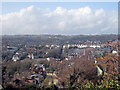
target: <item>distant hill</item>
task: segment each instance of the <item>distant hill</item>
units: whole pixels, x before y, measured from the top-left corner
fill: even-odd
[[[83,42],[88,41],[86,40],[93,41],[102,41],[100,42],[112,41],[118,39],[118,35],[112,34],[108,34],[106,35],[71,35],[67,36],[63,35],[3,35],[2,38],[3,44],[9,44],[13,45],[17,43],[18,44],[26,44],[24,45],[31,44],[36,44],[36,45],[41,43],[56,44],[70,43],[70,44],[74,43],[78,43],[78,41]]]

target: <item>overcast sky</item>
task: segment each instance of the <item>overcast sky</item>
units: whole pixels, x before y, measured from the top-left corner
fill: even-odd
[[[118,22],[117,7],[117,3],[82,3],[67,3],[63,2],[65,3],[3,3],[3,7],[2,10],[3,12],[1,16],[0,14],[0,20],[2,20],[2,33],[3,35],[10,34],[8,35],[25,34],[38,34],[36,35],[43,34],[62,34],[66,35],[91,34],[117,34],[118,32]]]

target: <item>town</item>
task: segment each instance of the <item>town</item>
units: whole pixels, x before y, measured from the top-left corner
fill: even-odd
[[[120,43],[117,37],[117,35],[87,35],[73,36],[51,35],[46,35],[36,36],[32,35],[20,36],[14,35],[16,36],[3,36],[2,48],[3,72],[3,86],[6,88],[14,87],[16,88],[21,87],[25,88],[29,86],[31,88],[72,88],[79,87],[88,88],[91,84],[95,84],[102,87],[107,89],[107,87],[104,82],[104,77],[111,78],[115,77],[115,81],[119,80],[116,76],[119,74],[118,67],[118,58],[119,54],[118,45]],[[112,81],[111,83],[109,83],[108,87],[113,87],[116,85],[116,88],[118,84],[111,85]],[[99,83],[102,79],[102,83],[100,85]],[[89,84],[88,86],[88,82],[89,80]]]

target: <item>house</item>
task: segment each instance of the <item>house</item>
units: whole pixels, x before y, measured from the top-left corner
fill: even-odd
[[[21,55],[23,53],[16,52],[16,55]]]
[[[39,64],[39,68],[40,66],[43,70],[44,71],[45,71],[45,67],[44,64]]]
[[[34,80],[30,79],[28,79],[29,84],[30,83],[34,83]]]
[[[104,52],[105,51],[94,51],[93,55],[99,55],[103,56]]]
[[[71,60],[73,57],[74,56],[69,55],[68,58],[69,59]]]
[[[50,46],[49,45],[45,45],[45,47],[49,48]]]
[[[17,47],[13,47],[7,46],[7,51],[9,51],[13,52],[19,49]]]
[[[28,54],[28,58],[33,59],[34,59],[34,55],[32,54]]]
[[[34,59],[38,59],[39,57],[40,56],[34,55]]]
[[[67,58],[65,58],[65,60],[70,60]]]
[[[38,84],[43,83],[41,82],[45,79],[44,78],[42,75],[38,74],[34,74],[32,75],[31,75],[27,81],[30,83]]]
[[[109,48],[104,48],[104,52],[107,53],[111,53],[111,49]]]
[[[39,56],[31,54],[28,54],[28,58],[33,59],[38,59],[39,57]]]
[[[117,51],[113,50],[112,52],[113,54],[117,54]]]
[[[100,48],[100,46],[98,45],[91,45],[88,47],[95,48]]]
[[[16,61],[20,60],[19,56],[18,55],[14,55],[12,58],[12,60],[16,62]]]
[[[45,67],[44,64],[35,64],[33,68],[33,71],[37,70],[39,72],[41,68],[44,72],[45,71]]]
[[[50,61],[50,58],[47,58],[47,61]]]
[[[97,74],[98,76],[103,75],[103,72],[101,68],[97,65],[96,66],[97,70]]]

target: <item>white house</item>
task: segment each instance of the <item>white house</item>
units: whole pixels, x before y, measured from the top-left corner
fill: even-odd
[[[16,61],[20,59],[17,55],[14,55],[12,58],[12,60],[16,62]]]
[[[117,54],[117,51],[113,50],[112,52],[113,54]]]

